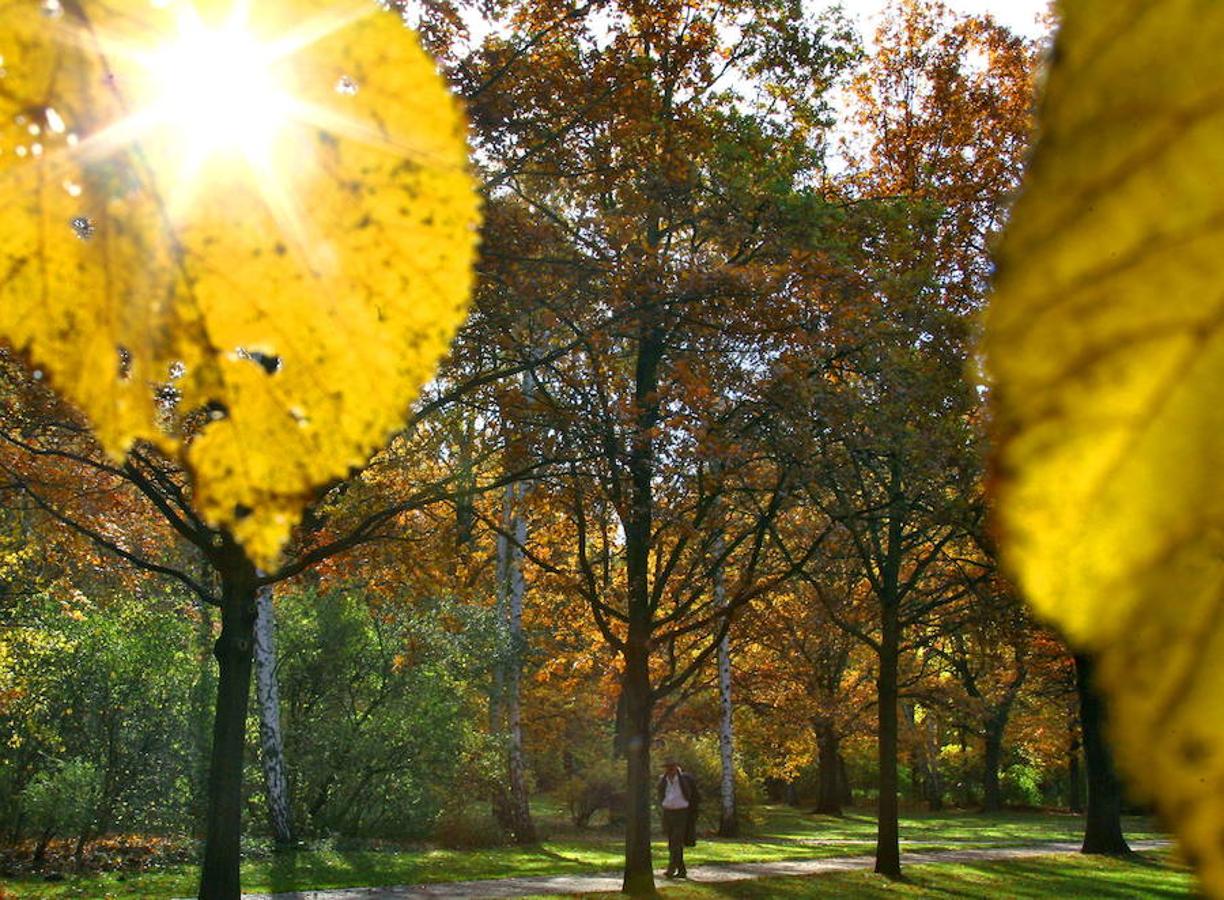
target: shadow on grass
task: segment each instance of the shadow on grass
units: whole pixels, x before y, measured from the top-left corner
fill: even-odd
[[[299,853],[295,850],[278,850],[272,854],[269,866],[269,883],[274,892],[290,891],[298,888],[297,876]]]

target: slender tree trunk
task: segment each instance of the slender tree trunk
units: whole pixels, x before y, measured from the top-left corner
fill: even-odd
[[[898,801],[898,667],[900,630],[897,603],[886,596],[882,605],[883,618],[879,656],[878,694],[879,712],[878,737],[879,785],[877,838],[875,872],[891,878],[899,878],[901,874],[899,846]]]
[[[208,776],[211,745],[210,712],[214,712],[213,707],[216,696],[216,680],[214,671],[213,650],[215,643],[211,606],[201,603],[199,607],[200,618],[197,632],[198,644],[198,678],[192,688],[190,700],[191,716],[192,794],[191,808],[195,835],[202,834],[207,817],[208,801]]]
[[[261,761],[264,777],[270,823],[275,843],[284,846],[293,844],[288,785],[284,755],[278,684],[276,674],[275,625],[271,586],[266,586],[257,591],[256,601],[257,613],[254,635],[254,658],[261,744]]]
[[[724,837],[735,837],[739,833],[735,789],[733,713],[730,638],[729,629],[720,640],[717,652],[717,660],[720,712],[720,727],[719,732],[721,771],[721,809],[718,835]],[[714,570],[714,600],[717,608],[724,609],[727,603],[724,571],[720,562]],[[720,558],[724,552],[724,542],[720,534],[714,542],[713,552]]]
[[[840,747],[840,739],[832,721],[826,718],[820,718],[816,724],[816,732],[818,751],[818,797],[814,813],[838,816],[842,815],[842,797]]]
[[[901,707],[907,725],[917,751],[916,757],[911,768],[912,789],[915,797],[927,802],[932,810],[936,809],[941,805],[937,771],[933,761],[937,755],[931,751],[926,722],[918,722],[914,703],[902,703]]]
[[[853,792],[848,775],[848,771],[844,755],[839,753],[838,758],[838,767],[840,790],[840,797],[843,807],[852,807],[855,803]]]
[[[512,653],[509,623],[510,566],[511,562],[510,541],[506,535],[499,533],[496,538],[496,618],[498,638],[492,673],[493,677],[489,702],[489,732],[507,740],[507,683]],[[508,788],[499,782],[493,785],[490,800],[492,814],[504,834],[514,835],[514,829],[512,802]],[[507,499],[513,486],[506,485]],[[503,527],[507,517],[503,512]]]
[[[515,843],[532,845],[536,840],[536,833],[530,810],[526,781],[526,769],[521,718],[521,678],[525,645],[522,622],[525,581],[523,569],[523,550],[527,537],[526,519],[520,507],[527,487],[521,483],[507,485],[504,510],[504,527],[514,538],[514,543],[504,542],[507,546],[506,585],[510,649],[506,681],[506,705],[509,746],[508,751],[510,817]]]
[[[209,779],[209,802],[202,873],[199,900],[237,900],[240,895],[239,879],[243,754],[252,667],[254,625],[256,617],[255,570],[238,546],[226,537],[217,562],[222,581],[222,630],[213,650],[219,665],[219,673]]]
[[[650,767],[651,723],[654,699],[648,664],[653,626],[649,557],[653,534],[654,429],[659,423],[658,373],[663,351],[663,332],[659,327],[640,321],[638,352],[635,364],[634,394],[637,416],[631,439],[628,466],[631,484],[631,501],[624,527],[627,586],[627,631],[623,651],[625,666],[622,683],[625,719],[624,734],[627,774],[625,867],[622,892],[635,896],[653,896],[655,891],[650,842],[652,781]]]
[[[40,864],[44,862],[46,858],[46,852],[55,832],[52,827],[48,827],[41,834],[36,845],[32,858],[32,862],[36,864]]]
[[[798,790],[795,782],[793,779],[785,782],[783,792],[783,800],[786,805],[792,807],[797,807],[799,804],[799,799]]]
[[[942,741],[942,730],[938,721],[929,716],[922,722],[921,738],[924,742],[928,773],[928,808],[932,811],[941,811],[943,807],[944,784],[940,765]]]
[[[879,659],[878,690],[879,788],[877,838],[875,872],[891,878],[901,878],[899,844],[898,801],[898,685],[901,630],[899,581],[905,511],[900,464],[895,457],[890,460],[890,510],[887,520],[887,549],[880,566],[882,583],[879,597],[881,617],[881,632],[878,655]]]
[[[1094,663],[1089,656],[1076,654],[1075,658],[1077,689],[1079,693],[1083,739],[1087,768],[1088,798],[1084,840],[1082,850],[1084,854],[1128,855],[1132,852],[1124,837],[1121,824],[1122,787],[1114,768],[1112,756],[1105,737],[1107,713],[1103,700],[1096,690],[1094,682]]]
[[[651,692],[646,644],[639,638],[635,642],[632,625],[630,641],[626,651],[626,666],[621,687],[625,698],[625,749],[627,778],[625,852],[625,864],[622,892],[634,896],[654,896],[655,888],[651,851],[651,796],[653,785],[650,766],[651,734]]]
[[[78,835],[77,840],[74,847],[73,856],[75,867],[79,872],[83,867],[83,861],[85,847],[89,838],[90,830],[88,826],[84,826]]]
[[[1073,722],[1068,751],[1068,802],[1069,810],[1074,813],[1083,813],[1082,788],[1080,762],[1081,750],[1079,738]]]
[[[984,793],[983,809],[987,812],[996,812],[1002,809],[1002,799],[999,776],[1002,754],[1002,744],[1005,721],[997,713],[987,721],[985,727],[983,789]]]

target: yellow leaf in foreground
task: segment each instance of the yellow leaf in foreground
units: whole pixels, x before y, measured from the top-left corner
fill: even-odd
[[[478,215],[461,113],[410,30],[373,0],[60,0],[9,0],[0,11],[0,330],[87,414],[107,451],[120,458],[136,440],[151,440],[183,461],[194,476],[196,505],[212,524],[231,529],[257,563],[270,567],[314,488],[362,464],[396,426],[447,348],[466,311]]]
[[[1117,754],[1131,786],[1169,818],[1209,890],[1224,896],[1224,492],[1220,486],[1224,437],[1224,5],[1214,2],[1068,1],[1046,92],[1035,156],[998,256],[996,294],[988,314],[986,344],[998,433],[997,482],[1004,553],[1032,604],[1080,646],[1099,654],[1101,679],[1110,700]]]

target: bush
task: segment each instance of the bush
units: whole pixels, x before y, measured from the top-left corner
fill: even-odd
[[[19,618],[40,622],[38,628],[15,628],[0,635],[0,720],[0,832],[30,832],[29,799],[45,811],[56,803],[57,784],[90,782],[101,787],[92,795],[91,826],[101,832],[162,832],[183,827],[195,803],[195,782],[189,777],[194,759],[205,758],[210,731],[200,726],[190,700],[192,683],[199,677],[201,656],[211,650],[212,640],[196,640],[185,602],[172,597],[107,594],[99,587],[97,601],[78,595],[37,595],[23,598]],[[54,826],[62,836],[70,826],[62,822]]]
[[[77,836],[81,843],[94,824],[101,792],[100,774],[91,762],[72,758],[36,776],[24,790],[22,796],[22,805],[29,823],[41,837],[35,857],[41,857],[48,841],[54,835]]]
[[[956,745],[947,745],[940,752],[940,765],[945,787],[945,798],[951,805],[961,807],[971,807],[980,804],[981,799],[983,772],[981,754],[971,749],[963,749]]]
[[[458,850],[482,849],[501,845],[506,841],[500,825],[493,818],[487,804],[468,803],[463,805],[447,806],[438,817],[433,832],[433,838],[441,847]]]
[[[565,781],[560,792],[561,797],[567,805],[574,825],[578,827],[587,827],[595,814],[601,810],[607,810],[610,822],[621,821],[625,805],[625,775],[623,762],[606,758],[588,761],[584,767]]]
[[[433,836],[436,820],[453,797],[486,799],[480,761],[464,751],[474,714],[463,670],[471,654],[462,636],[443,629],[441,612],[450,613],[455,605],[425,602],[386,604],[375,611],[364,598],[346,593],[302,591],[277,597],[279,675],[287,762],[293,787],[294,819],[303,834],[418,839]]]
[[[1026,763],[1017,763],[1005,769],[1000,780],[1004,804],[1010,805],[1034,807],[1042,805],[1041,772],[1037,768]]]

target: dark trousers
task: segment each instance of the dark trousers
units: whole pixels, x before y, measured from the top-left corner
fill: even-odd
[[[689,809],[670,810],[665,808],[662,812],[664,831],[668,839],[669,855],[668,871],[675,873],[685,873],[686,869],[684,859],[684,845]]]

